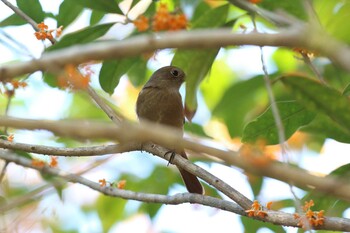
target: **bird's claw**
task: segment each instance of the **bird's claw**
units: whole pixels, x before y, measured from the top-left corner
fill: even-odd
[[[167,165],[168,167],[170,163],[172,163],[173,158],[174,158],[176,153],[173,151],[170,150],[168,151],[164,154],[164,157],[168,154],[170,153],[171,155]]]

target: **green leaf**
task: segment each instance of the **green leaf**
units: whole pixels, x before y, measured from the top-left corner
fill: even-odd
[[[51,87],[57,87],[57,80],[56,75],[50,74],[52,73],[45,72],[43,75],[44,82],[50,86]]]
[[[21,17],[14,13],[14,14],[11,15],[2,21],[0,23],[0,27],[13,26],[23,25],[27,23],[26,21],[21,18]]]
[[[83,119],[81,118],[88,119],[100,119],[107,120],[108,118],[104,112],[93,103],[91,99],[86,93],[82,92],[77,92],[75,93],[74,93],[72,102],[70,108],[67,110],[69,119],[70,118],[77,119]]]
[[[42,7],[39,0],[17,0],[17,6],[25,13],[37,23],[43,22],[45,17],[45,13],[42,9]]]
[[[184,128],[186,132],[190,132],[196,135],[204,137],[209,137],[205,132],[202,125],[197,124],[192,122],[193,123],[188,123],[186,122],[184,126]]]
[[[242,142],[254,142],[260,139],[265,139],[267,144],[279,144],[278,130],[276,126],[275,120],[270,106],[266,111],[255,120],[247,124],[243,132]],[[301,105],[294,101],[278,102],[277,106],[279,110],[279,114],[281,118],[284,127],[285,135],[286,140],[298,129],[302,126],[306,125],[312,121],[315,117],[315,113],[308,111]]]
[[[259,6],[269,10],[272,11],[282,10],[291,14],[301,19],[306,19],[306,15],[304,9],[306,8],[304,8],[302,0],[284,1],[269,0],[265,0],[260,3],[259,2]]]
[[[345,89],[344,89],[342,94],[345,96],[349,97],[350,95],[350,84],[348,84]]]
[[[77,18],[84,8],[81,5],[75,4],[75,0],[64,0],[61,4],[59,8],[59,13],[57,16],[57,25],[60,26],[66,27],[70,24]]]
[[[298,61],[295,58],[295,52],[292,51],[292,50],[284,48],[278,48],[273,54],[272,58],[278,69],[280,73],[285,72],[291,72],[296,70],[297,68]]]
[[[136,58],[124,58],[126,59],[116,60],[108,60],[103,62],[102,67],[100,71],[99,80],[101,86],[104,91],[110,94],[113,94],[115,88],[119,83],[120,78],[131,68],[133,64],[139,60]]]
[[[102,228],[103,228],[102,232],[109,232],[110,229],[116,222],[120,222],[125,216],[125,207],[127,202],[128,201],[123,199],[101,195],[97,199],[95,207],[101,222]]]
[[[194,22],[199,19],[202,15],[211,10],[211,8],[205,1],[201,1],[197,6],[195,9],[191,20]]]
[[[98,23],[105,15],[105,12],[100,11],[96,10],[94,10],[91,12],[90,21],[90,25],[94,25]]]
[[[77,44],[84,44],[95,40],[107,33],[110,28],[115,24],[113,23],[107,23],[109,24],[104,24],[93,26],[88,27],[72,33],[68,34],[65,35],[62,39],[52,46],[47,49],[47,51],[51,51],[71,46]]]
[[[262,100],[265,98],[267,103],[267,96],[265,91],[263,78],[262,76],[258,76],[253,78],[236,83],[229,88],[224,94],[222,98],[213,111],[213,115],[217,117],[222,119],[226,124],[228,128],[229,132],[232,137],[239,136],[243,133],[243,129],[248,115],[252,113],[257,107],[265,106]]]
[[[264,222],[260,221],[256,221],[256,220],[250,217],[247,217],[241,216],[241,221],[244,227],[244,232],[258,232],[260,228],[261,229],[267,228],[269,229],[273,232],[278,233],[284,233],[286,232],[283,228],[282,226],[273,225],[272,223]]]
[[[302,105],[312,111],[316,111],[324,114],[328,116],[341,127],[343,127],[346,131],[350,132],[350,102],[348,98],[344,96],[338,91],[329,87],[323,85],[316,80],[311,79],[303,77],[290,77],[282,77],[281,80],[285,85],[291,89],[293,93]]]
[[[97,0],[99,1],[93,0],[74,0],[75,3],[80,5],[84,7],[91,8],[89,9],[97,10],[109,13],[114,13],[123,14],[118,6],[118,2],[120,1],[108,0]]]
[[[138,87],[145,83],[146,81],[147,67],[147,63],[148,61],[142,58],[139,58],[139,60],[134,62],[134,64],[130,69],[127,74],[130,81],[134,86]]]
[[[204,99],[207,105],[210,110],[214,109],[221,99],[226,90],[232,85],[232,83],[236,78],[236,76],[229,65],[227,64],[226,59],[216,59],[213,64],[210,72],[208,76],[200,85],[200,89]]]
[[[350,34],[346,24],[350,19],[350,1],[338,1],[334,0],[332,1],[314,0],[313,2],[314,8],[318,15],[318,19],[321,23],[328,33],[340,40],[350,43]]]
[[[260,193],[261,190],[263,185],[264,178],[261,176],[254,175],[250,173],[247,174],[248,181],[249,183],[255,198],[253,199],[256,199]]]
[[[305,126],[301,128],[302,131],[313,134],[313,135],[322,136],[327,138],[331,138],[340,142],[349,143],[350,143],[350,135],[349,131],[348,131],[339,125],[330,118],[327,116],[323,114],[318,114],[315,118],[310,124]]]
[[[197,106],[197,101],[196,96],[197,88],[200,83],[208,72],[219,50],[220,49],[203,49],[201,50],[178,50],[175,55],[172,61],[172,65],[177,66],[184,70],[186,74],[186,107],[191,111],[195,111]],[[222,25],[226,22],[228,11],[228,5],[224,5],[208,11],[196,20],[193,24],[193,28],[214,28],[218,27]]]
[[[334,197],[328,194],[324,194],[320,192],[319,193],[317,189],[307,193],[303,198],[303,202],[305,200],[310,200],[310,199],[314,200],[315,205],[316,206],[312,208],[320,210],[322,209],[326,211],[325,215],[330,216],[339,217],[343,216],[345,209],[346,211],[349,207],[349,202],[343,201],[336,197]],[[331,177],[337,179],[342,180],[345,182],[349,182],[350,178],[350,164],[346,164],[344,165],[339,167],[332,171],[327,177]]]

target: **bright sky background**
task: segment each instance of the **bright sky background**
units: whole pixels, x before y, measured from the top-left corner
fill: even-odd
[[[164,205],[152,224],[147,216],[140,214],[121,224],[117,224],[110,232],[172,232],[181,233],[194,232],[211,233],[220,230],[221,233],[232,232],[244,232],[237,215],[231,213],[197,205],[186,205],[176,206]],[[18,91],[16,98],[25,101],[25,108],[12,108],[10,116],[40,119],[59,119],[63,117],[62,111],[71,99],[71,94],[47,87],[38,75],[32,75],[29,88]],[[53,214],[62,218],[67,227],[80,225],[80,232],[101,232],[101,226],[95,215],[87,216],[81,215],[75,205],[81,203],[94,202],[98,193],[79,185],[72,185],[63,193],[70,198],[63,204],[56,195],[48,195],[40,205],[45,215],[49,216]],[[349,150],[349,145],[337,142],[333,140],[327,140],[321,155],[317,155],[305,149],[301,153],[306,156],[292,156],[299,159],[300,166],[317,173],[326,174],[344,164],[350,163]],[[229,53],[230,65],[235,72],[243,76],[253,75],[262,73],[261,69],[260,52],[258,48],[249,46],[240,48]],[[136,154],[131,156],[116,156],[108,164],[110,170],[94,172],[90,172],[87,177],[92,180],[108,176],[113,169],[127,167],[136,173],[146,172],[153,163],[166,163],[149,156],[140,156]],[[219,164],[208,167],[204,164],[198,163],[237,189],[248,197],[253,198],[245,177],[239,169],[231,168]],[[8,27],[3,29],[21,43],[25,45],[35,57],[39,57],[43,49],[43,44],[33,36],[33,29],[28,25],[17,27]],[[264,186],[260,199],[267,202],[271,199],[282,199],[292,197],[288,185],[268,178]],[[57,145],[48,138],[49,133],[43,132],[35,133],[24,131],[20,134],[16,134],[16,142],[37,143],[47,145]],[[32,182],[40,182],[29,171],[19,167],[13,166],[8,170],[13,178],[12,182],[21,182],[28,179]],[[18,53],[14,53],[0,42],[0,64],[29,58]],[[160,53],[157,60],[149,64],[151,68],[155,69],[170,64],[171,57],[165,54]],[[65,30],[67,32],[76,30],[87,25],[89,12],[84,12],[82,17]],[[60,1],[56,0],[41,1],[45,11],[57,13]],[[4,19],[13,12],[0,2],[0,20]],[[185,187],[175,186],[172,193],[185,192]],[[267,59],[273,51],[272,47],[264,49]],[[56,28],[54,20],[46,20],[50,28]],[[205,113],[205,106],[200,102],[199,111]],[[109,16],[105,20],[115,20],[115,16]],[[132,202],[127,206],[132,209],[136,202]],[[289,228],[287,232],[296,232],[296,229]],[[273,64],[269,63],[269,69],[274,70]],[[97,77],[93,77],[93,83],[97,84]],[[258,233],[271,232],[268,230],[262,230]],[[6,40],[1,33],[0,40]],[[114,37],[115,33],[111,32],[109,36]],[[350,217],[350,210],[345,217]],[[296,189],[298,195],[303,195]]]

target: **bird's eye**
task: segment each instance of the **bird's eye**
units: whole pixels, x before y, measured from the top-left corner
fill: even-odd
[[[179,73],[179,71],[175,69],[171,70],[170,72],[174,77],[178,77]]]

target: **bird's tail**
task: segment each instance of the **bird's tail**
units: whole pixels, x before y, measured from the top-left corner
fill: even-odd
[[[204,194],[204,190],[203,187],[196,176],[179,167],[178,168],[179,170],[183,180],[187,189],[190,193]],[[184,151],[180,153],[182,157],[188,159],[186,154]]]

